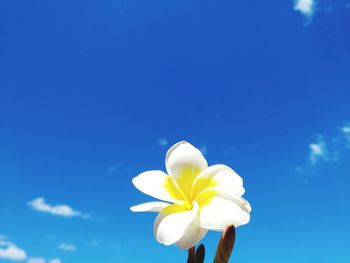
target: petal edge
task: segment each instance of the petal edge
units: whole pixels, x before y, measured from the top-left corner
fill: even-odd
[[[130,207],[130,210],[133,212],[159,212],[169,205],[170,205],[169,203],[161,202],[146,202],[148,203],[144,203]]]

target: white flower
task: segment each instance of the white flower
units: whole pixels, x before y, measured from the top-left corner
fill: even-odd
[[[148,171],[140,174],[132,180],[135,187],[144,193],[160,200],[170,202],[171,204],[164,202],[150,202],[131,207],[131,211],[136,212],[160,212],[154,222],[154,234],[157,241],[165,245],[170,245],[174,243],[183,249],[189,249],[198,243],[206,234],[208,230],[224,231],[227,225],[237,226],[249,223],[251,207],[248,202],[240,196],[244,194],[243,182],[242,178],[230,168],[224,165],[215,165],[208,167],[207,162],[199,150],[187,142],[183,141],[171,147],[167,152],[165,162],[168,175],[161,171]]]

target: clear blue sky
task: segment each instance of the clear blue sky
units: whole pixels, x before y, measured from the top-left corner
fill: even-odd
[[[177,141],[186,140],[205,151],[209,164],[224,163],[234,168],[245,179],[246,196],[253,208],[250,224],[238,228],[236,247],[232,263],[348,263],[350,259],[350,127],[350,79],[350,1],[318,0],[313,8],[313,13],[303,14],[294,8],[294,1],[195,1],[183,0],[47,1],[2,0],[0,4],[0,234],[26,252],[28,258],[61,259],[61,263],[172,262],[185,262],[186,252],[175,247],[166,247],[157,243],[153,236],[152,224],[155,214],[131,214],[129,206],[151,200],[132,186],[131,179],[139,173],[151,169],[165,170],[164,159],[167,148]],[[91,217],[83,219],[81,215],[69,218],[33,210],[27,203],[41,196],[49,205],[64,204]],[[207,262],[211,262],[219,233],[210,233],[203,241],[207,248]],[[61,243],[75,245],[75,251],[64,251],[57,248]],[[158,140],[169,143],[163,147]]]

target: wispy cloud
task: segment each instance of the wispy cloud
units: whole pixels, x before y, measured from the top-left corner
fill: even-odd
[[[298,11],[302,14],[303,14],[306,20],[306,24],[304,25],[308,25],[311,21],[315,11],[315,4],[316,6],[315,0],[294,0],[294,10]]]
[[[25,261],[28,257],[26,252],[13,243],[9,241],[7,236],[5,235],[1,235],[0,233],[0,262],[3,258],[3,260],[10,261]],[[30,263],[45,263],[46,261],[44,258],[40,257],[31,257],[25,262]],[[56,258],[49,260],[48,263],[61,263],[61,261],[59,258]]]
[[[168,140],[164,137],[163,137],[158,140],[158,144],[163,147],[166,147],[168,144]]]
[[[7,238],[7,236],[5,235],[0,234],[0,240],[8,239]]]
[[[320,134],[317,138],[316,142],[310,143],[309,146],[310,151],[309,160],[312,165],[315,165],[318,161],[322,160],[327,161],[328,159],[327,150],[325,142],[322,136]]]
[[[341,130],[344,136],[347,141],[346,147],[349,149],[350,149],[350,124],[348,124],[346,125],[342,127],[341,126]]]
[[[321,168],[320,164],[324,164],[331,165],[335,163],[340,162],[344,160],[349,160],[350,146],[350,122],[339,128],[336,133],[331,134],[326,136],[319,134],[315,137],[313,141],[308,145],[309,149],[309,154],[307,159],[304,164],[295,167],[295,173],[302,175],[311,175],[316,173]]]
[[[315,5],[315,1],[313,0],[295,0],[294,4],[294,8],[295,10],[300,12],[304,15],[308,16],[312,16],[314,11]]]
[[[31,258],[26,262],[29,263],[45,263],[45,259],[43,258]]]
[[[39,257],[35,258],[31,258],[26,262],[29,263],[44,263],[47,261],[43,258]],[[50,263],[61,263],[61,260],[58,258],[53,258],[55,259],[51,259],[47,262]]]
[[[58,249],[63,250],[61,251],[74,252],[76,250],[76,246],[73,244],[62,243],[58,245]]]
[[[64,217],[80,217],[84,219],[90,218],[89,214],[86,214],[75,210],[68,205],[63,204],[51,205],[45,202],[45,198],[39,197],[29,202],[28,203],[29,206],[38,211]]]
[[[25,251],[17,246],[13,243],[8,241],[6,236],[4,235],[0,235],[0,259],[15,261],[24,261],[27,257],[27,255]]]

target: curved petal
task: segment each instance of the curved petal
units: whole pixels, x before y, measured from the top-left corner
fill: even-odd
[[[154,234],[157,241],[165,245],[169,245],[173,244],[178,241],[183,237],[187,230],[189,225],[192,223],[196,216],[199,208],[197,203],[193,201],[193,206],[191,210],[186,210],[183,206],[176,204],[171,205],[162,210],[158,215],[154,222]]]
[[[250,219],[250,214],[251,208],[249,204],[245,199],[241,198],[233,198],[229,196],[222,196],[216,195],[211,197],[209,201],[201,207],[200,212],[200,221],[201,227],[211,230],[218,230],[222,231],[229,225],[233,225],[237,227],[248,223]]]
[[[170,148],[167,153],[165,162],[167,171],[169,175],[177,181],[180,187],[187,196],[190,197],[190,193],[193,182],[200,172],[208,167],[207,162],[200,151],[192,145],[185,141],[181,141]]]
[[[169,203],[161,202],[149,202],[145,203],[130,207],[130,210],[133,212],[159,212],[169,205],[170,205]]]
[[[200,192],[209,188],[220,192],[227,195],[234,196],[241,196],[244,194],[245,190],[243,186],[243,179],[233,170],[229,167],[225,165],[213,165],[202,171],[195,180],[192,187],[192,198],[196,198],[196,197]]]
[[[209,230],[202,228],[196,224],[195,223],[191,223],[186,230],[184,235],[182,236],[180,240],[176,242],[176,245],[180,247],[181,249],[185,249],[186,250],[194,246],[201,240],[202,240]]]
[[[183,199],[180,194],[179,191],[171,178],[162,171],[148,171],[142,173],[134,178],[133,178],[132,182],[137,189],[144,193],[153,197],[164,201],[173,202],[177,202],[177,200]]]

